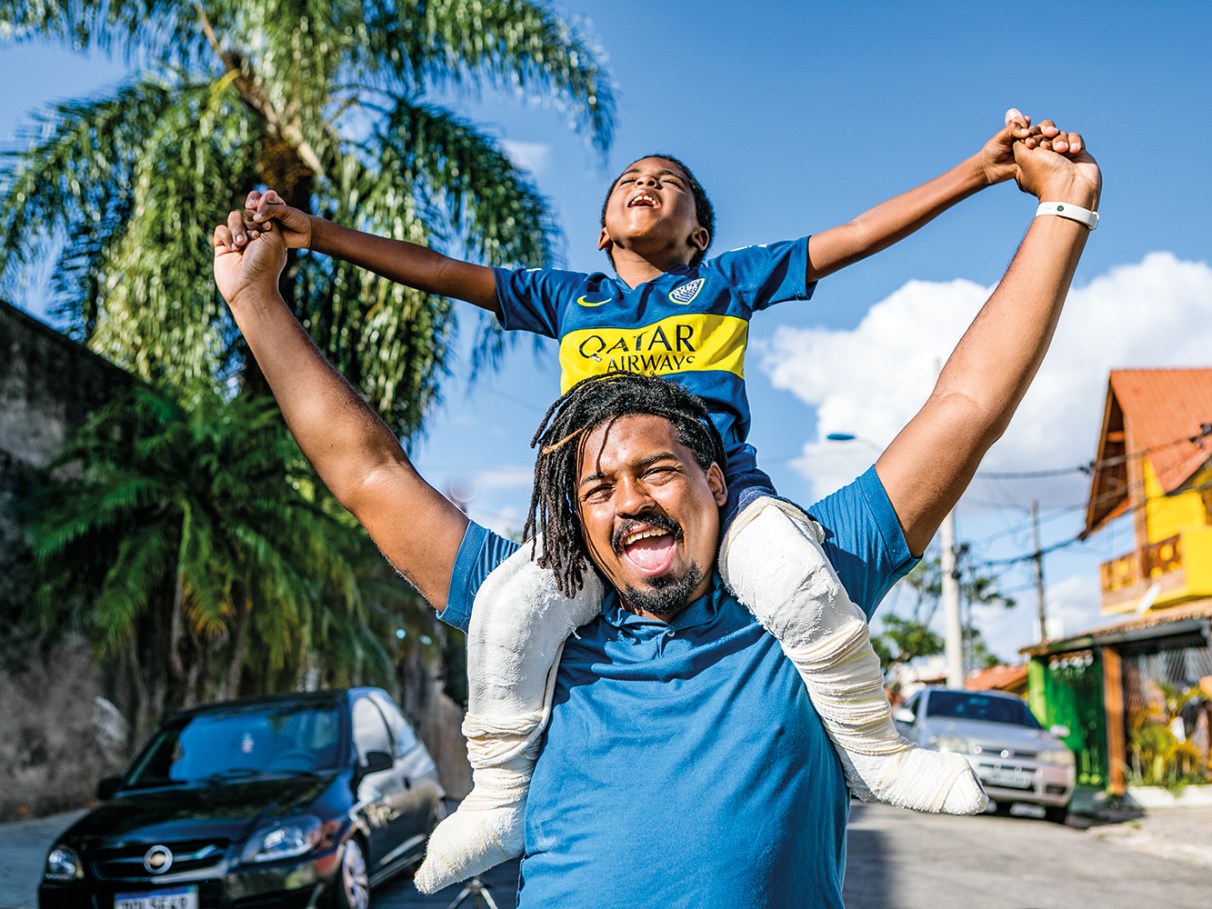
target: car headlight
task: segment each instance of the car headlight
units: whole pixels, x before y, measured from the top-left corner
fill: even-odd
[[[1070,766],[1075,764],[1074,754],[1067,748],[1054,749],[1039,752],[1037,756],[1040,762],[1065,766]]]
[[[248,863],[266,862],[301,856],[312,850],[321,842],[323,825],[319,818],[312,816],[304,816],[284,821],[257,831],[250,837],[241,854],[241,861]]]
[[[941,752],[950,752],[964,754],[972,753],[971,743],[966,739],[961,737],[941,735],[932,738],[929,746]]]
[[[47,857],[43,873],[44,879],[54,881],[66,881],[79,880],[84,877],[83,863],[76,852],[68,846],[59,845],[52,849]]]

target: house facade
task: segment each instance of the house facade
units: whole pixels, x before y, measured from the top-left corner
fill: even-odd
[[[1083,534],[1097,534],[1118,518],[1131,522],[1133,548],[1100,565],[1101,614],[1119,619],[1101,630],[1024,649],[1030,657],[1030,696],[1034,712],[1046,723],[1069,727],[1068,745],[1078,754],[1079,781],[1122,794],[1130,783],[1176,784],[1206,779],[1210,768],[1212,709],[1212,408],[1212,369],[1131,369],[1111,372]]]

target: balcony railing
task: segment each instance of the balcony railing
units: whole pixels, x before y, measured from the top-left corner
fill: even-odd
[[[1119,557],[1101,565],[1102,612],[1117,613],[1136,611],[1146,596],[1151,597],[1153,607],[1165,607],[1200,598],[1212,597],[1212,528],[1196,528],[1148,545],[1143,549]]]

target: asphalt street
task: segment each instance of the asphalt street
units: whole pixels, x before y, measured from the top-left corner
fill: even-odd
[[[845,893],[847,909],[968,909],[975,904],[990,909],[1067,909],[1094,904],[1103,909],[1207,909],[1212,886],[1212,808],[1180,808],[1073,815],[1065,826],[1049,824],[1018,808],[1011,817],[958,818],[917,814],[883,806],[854,804],[849,831]],[[40,865],[54,837],[77,817],[76,813],[0,826],[0,909],[35,909]],[[489,901],[459,885],[427,898],[420,895],[406,877],[375,890],[375,909],[428,908],[513,909],[518,864],[512,861],[483,876]],[[612,907],[608,892],[591,901],[597,907]]]

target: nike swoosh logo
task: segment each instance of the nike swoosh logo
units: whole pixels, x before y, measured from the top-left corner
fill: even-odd
[[[593,301],[587,300],[586,296],[583,295],[576,300],[577,304],[586,307],[595,307],[610,302],[610,298],[604,299],[605,300]]]

